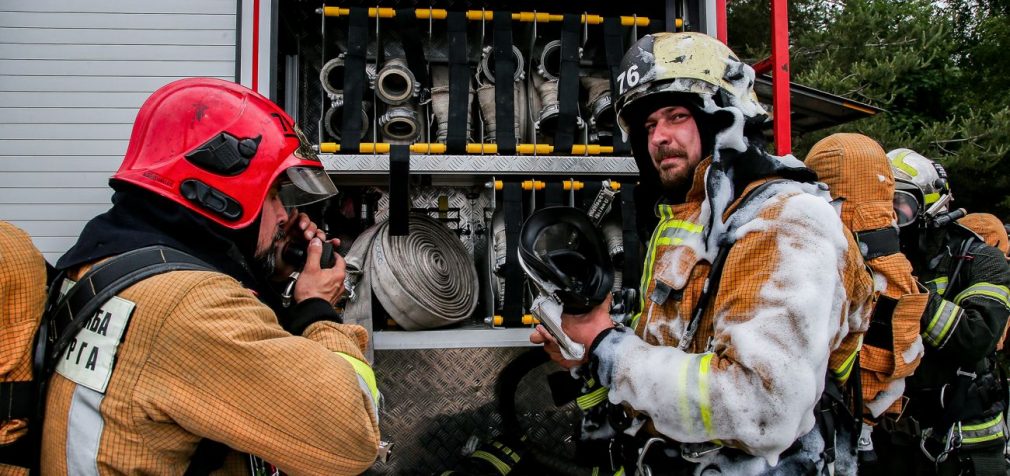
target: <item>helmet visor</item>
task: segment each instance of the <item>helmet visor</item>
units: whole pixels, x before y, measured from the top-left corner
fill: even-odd
[[[914,222],[919,213],[920,208],[920,204],[917,198],[910,192],[902,190],[896,190],[893,199],[893,207],[896,213],[898,226],[902,227]]]
[[[295,166],[287,169],[285,175],[281,177],[279,184],[279,197],[284,206],[290,208],[302,206],[320,201],[333,196],[338,192],[336,187],[324,169],[317,167]]]

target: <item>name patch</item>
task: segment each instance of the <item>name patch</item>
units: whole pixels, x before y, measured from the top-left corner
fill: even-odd
[[[57,361],[56,372],[74,382],[101,393],[105,392],[112,373],[116,354],[136,304],[119,297],[112,297],[90,318],[68,346],[63,356]],[[74,283],[69,280],[64,280],[61,290],[61,296],[67,292]]]

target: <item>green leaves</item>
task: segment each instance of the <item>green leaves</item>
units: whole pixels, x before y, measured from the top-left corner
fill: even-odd
[[[1010,0],[951,0],[943,3],[930,0],[853,0],[829,2],[797,0],[790,2],[791,70],[795,82],[887,109],[886,114],[801,137],[795,143],[795,154],[802,158],[814,142],[830,133],[843,131],[860,132],[877,140],[887,150],[906,146],[942,163],[949,171],[957,206],[973,211],[994,213],[1005,221],[1010,217],[1010,62],[1005,57],[1010,50]],[[767,56],[770,31],[766,0],[739,0],[730,3],[729,33],[731,48],[754,62]]]

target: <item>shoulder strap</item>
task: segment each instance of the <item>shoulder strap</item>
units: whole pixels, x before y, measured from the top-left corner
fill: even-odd
[[[147,278],[167,272],[185,270],[214,271],[213,267],[201,260],[184,252],[164,246],[151,246],[127,252],[109,259],[93,267],[60,299],[56,299],[65,274],[61,273],[51,284],[49,305],[41,326],[35,355],[36,377],[43,389],[54,367],[54,363],[93,314],[108,300],[123,290]],[[220,467],[228,447],[212,440],[205,439],[200,442],[187,470],[186,475],[206,474]],[[41,394],[44,398],[44,389]]]
[[[720,240],[719,249],[704,284],[687,329],[685,336],[681,341],[680,345],[684,348],[690,344],[692,340],[703,315],[711,301],[717,293],[721,279],[723,267],[729,252],[734,242],[727,240]],[[758,196],[765,190],[775,184],[787,181],[787,179],[772,179],[757,186],[741,198],[736,210],[744,208],[753,198]],[[732,235],[735,229],[728,229],[726,236]],[[727,223],[731,221],[728,218]]]
[[[171,271],[186,270],[214,270],[210,265],[184,252],[163,246],[151,246],[123,253],[93,267],[60,299],[47,310],[43,325],[48,327],[45,334],[47,343],[40,338],[40,343],[50,347],[43,353],[44,363],[44,376],[48,376],[53,368],[53,364],[94,313],[108,300],[126,288],[149,277]],[[58,296],[59,290],[51,290],[51,296]],[[54,281],[53,286],[61,286],[62,282]]]

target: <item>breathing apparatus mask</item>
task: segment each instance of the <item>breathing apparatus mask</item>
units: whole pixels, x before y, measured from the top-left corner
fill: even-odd
[[[571,360],[581,360],[585,351],[584,346],[573,341],[561,330],[561,314],[584,314],[605,301],[612,288],[614,277],[614,270],[602,233],[582,210],[569,207],[548,207],[533,213],[525,222],[520,233],[520,241],[518,249],[518,261],[521,268],[529,278],[534,297],[530,310],[556,339],[565,358]]]

